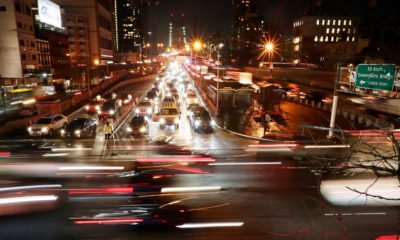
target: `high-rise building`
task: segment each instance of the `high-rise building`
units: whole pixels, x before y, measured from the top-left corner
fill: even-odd
[[[63,21],[65,28],[66,34],[68,35],[69,47],[69,51],[70,61],[72,66],[81,66],[89,64],[90,49],[89,32],[88,17],[85,15],[77,14],[70,12],[65,11],[63,15]]]
[[[170,13],[169,24],[169,47],[175,49],[183,49],[187,45],[186,34],[186,28],[185,24],[184,15],[183,13],[178,15]]]
[[[358,23],[358,19],[351,17],[329,16],[304,16],[294,20],[293,25],[292,37],[293,49],[293,59],[294,63],[312,63],[321,64],[329,59],[326,59],[331,55],[341,55],[355,51],[357,39],[358,31],[357,27]],[[348,49],[341,52],[335,51],[335,49]]]
[[[34,23],[31,8],[32,8],[30,0],[1,0],[0,5],[0,77],[2,85],[12,85],[24,83],[28,83],[34,79],[30,76],[38,70],[38,65],[36,43],[34,32]]]
[[[232,24],[232,56],[239,65],[255,64],[259,53],[257,50],[265,40],[267,37],[266,24],[263,18],[260,14],[258,10],[257,6],[254,0],[232,0],[233,15]]]
[[[147,20],[148,8],[150,3],[149,0],[113,0],[114,18],[115,29],[114,34],[114,40],[115,50],[121,53],[130,51],[135,52],[142,53],[144,48],[146,47],[148,31],[148,24]]]
[[[88,16],[88,38],[90,42],[89,49],[90,62],[92,63],[97,60],[104,64],[106,62],[112,60],[114,56],[113,51],[114,51],[113,36],[113,4],[112,0],[51,0],[60,5],[67,12],[71,12],[80,15]]]

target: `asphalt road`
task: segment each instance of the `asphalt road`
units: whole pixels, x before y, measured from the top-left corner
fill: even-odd
[[[70,141],[59,139],[32,139],[25,135],[0,141],[0,152],[10,151],[12,155],[0,158],[0,163],[63,163],[133,165],[144,159],[157,161],[161,158],[176,159],[194,156],[215,159],[216,162],[184,164],[163,164],[162,169],[174,170],[173,176],[166,186],[171,187],[212,187],[212,191],[197,191],[179,194],[159,195],[163,202],[172,203],[178,201],[191,213],[187,223],[232,223],[235,227],[171,228],[166,229],[156,228],[137,229],[133,226],[122,227],[104,224],[91,228],[85,228],[81,225],[74,224],[70,219],[76,209],[77,204],[67,204],[54,211],[0,218],[0,239],[330,239],[374,239],[382,235],[393,235],[399,231],[398,207],[341,207],[331,205],[322,198],[319,192],[319,177],[306,165],[295,160],[296,153],[272,149],[268,151],[256,151],[251,146],[259,142],[234,136],[217,129],[211,134],[196,133],[192,130],[186,118],[184,105],[182,107],[182,115],[179,129],[160,130],[157,122],[151,122],[149,137],[129,137],[124,133],[125,125],[121,126],[115,138],[106,142],[101,134],[103,124],[99,124],[96,138]],[[142,96],[153,83],[149,81],[132,84],[116,91],[115,93],[130,92],[134,98]],[[82,108],[73,117],[87,115]],[[65,185],[85,184],[66,181]],[[5,179],[1,179],[0,184],[4,185]]]

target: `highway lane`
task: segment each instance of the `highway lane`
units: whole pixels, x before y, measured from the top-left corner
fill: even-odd
[[[263,152],[249,151],[249,146],[259,142],[238,137],[216,129],[213,133],[207,134],[197,133],[192,130],[186,117],[185,106],[181,105],[182,116],[179,129],[160,130],[158,122],[152,122],[149,137],[127,137],[124,132],[125,126],[121,126],[114,139],[104,142],[99,134],[95,140],[77,140],[80,144],[88,142],[89,151],[75,149],[78,143],[71,143],[64,148],[74,151],[60,151],[56,153],[68,153],[72,155],[48,155],[44,152],[36,151],[10,155],[5,158],[0,158],[0,162],[26,162],[31,163],[34,158],[35,163],[48,162],[64,162],[135,165],[140,157],[155,160],[161,158],[174,159],[191,156],[200,156],[212,158],[216,162],[185,164],[167,164],[166,169],[174,169],[175,173],[167,187],[212,187],[218,190],[208,191],[197,191],[161,196],[167,202],[172,204],[178,201],[192,213],[187,223],[236,223],[236,227],[192,228],[159,229],[155,228],[137,230],[132,227],[120,228],[103,224],[90,229],[72,223],[69,219],[75,211],[74,205],[68,205],[56,211],[44,213],[0,218],[0,239],[135,239],[284,239],[324,239],[324,234],[329,234],[329,239],[345,239],[344,235],[349,235],[348,239],[373,239],[381,235],[393,235],[398,229],[398,209],[393,207],[339,207],[330,205],[320,195],[318,188],[319,176],[303,165],[294,161],[291,155],[280,149]],[[23,149],[28,144],[36,143],[41,146],[64,146],[64,140],[53,139],[43,140],[26,139],[9,143],[3,140],[0,144],[4,149],[12,145],[17,149]],[[152,83],[135,83],[116,92],[120,93],[124,91],[135,92],[134,98],[142,96]],[[99,146],[99,154],[93,154],[93,148]],[[82,111],[76,116],[84,116],[86,111]],[[342,217],[336,217],[335,213],[344,213]],[[100,125],[98,131],[103,130]]]

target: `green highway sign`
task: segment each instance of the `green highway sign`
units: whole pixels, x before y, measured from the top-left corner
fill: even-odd
[[[396,74],[396,65],[390,65],[368,64],[359,64],[357,68],[356,81],[356,87],[367,88],[379,90],[386,90],[391,91],[393,88],[394,81]]]

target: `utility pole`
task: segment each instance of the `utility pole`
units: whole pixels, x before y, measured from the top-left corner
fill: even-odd
[[[334,128],[335,126],[336,115],[338,100],[337,89],[339,82],[341,78],[341,70],[340,63],[338,63],[337,66],[336,78],[334,87],[333,100],[331,115],[330,123],[330,127],[331,129]],[[331,130],[329,132],[328,138],[332,138],[333,136],[333,131]]]

